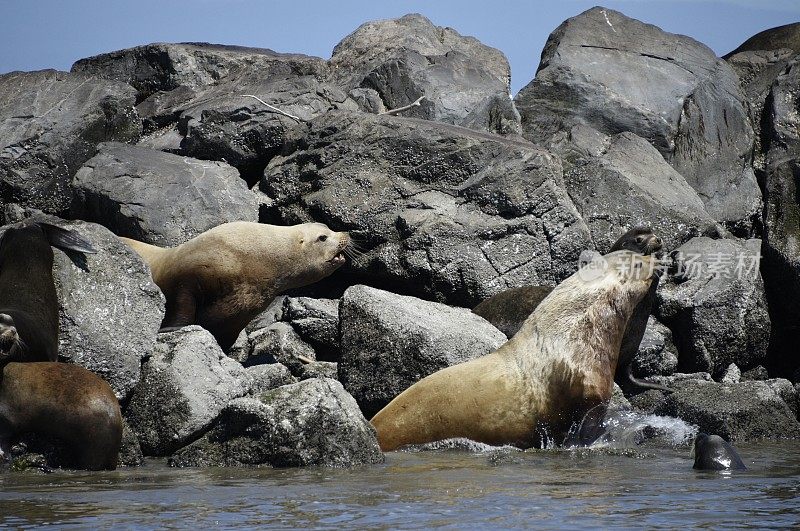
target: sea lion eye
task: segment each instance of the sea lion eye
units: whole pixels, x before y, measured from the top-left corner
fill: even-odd
[[[328,236],[323,234],[324,235],[320,235],[317,240],[321,242],[323,242],[327,240],[328,238]]]

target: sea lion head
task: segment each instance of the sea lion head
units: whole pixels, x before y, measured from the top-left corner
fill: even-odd
[[[0,313],[0,363],[4,363],[13,360],[21,349],[21,340],[17,331],[13,318],[9,315],[4,313]]]
[[[744,470],[746,467],[736,450],[731,444],[718,435],[710,435],[703,433],[698,433],[692,449],[692,453],[695,460],[692,468],[702,470],[727,470],[731,469]]]
[[[346,262],[346,256],[350,251],[351,239],[347,232],[334,232],[322,223],[307,223],[295,226],[299,232],[298,243],[302,252],[302,256],[308,261],[303,264],[303,275],[305,283],[315,282],[330,275]]]
[[[663,241],[657,236],[653,232],[650,227],[636,227],[623,234],[613,245],[610,252],[622,250],[628,250],[646,255],[655,254],[663,249]]]

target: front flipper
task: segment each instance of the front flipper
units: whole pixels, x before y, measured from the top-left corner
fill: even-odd
[[[605,432],[604,422],[607,409],[607,403],[600,403],[589,410],[581,420],[579,425],[568,433],[563,445],[566,447],[574,447],[578,446],[582,447],[591,445],[596,440]]]
[[[183,284],[180,284],[172,296],[167,298],[167,305],[166,314],[161,327],[160,332],[173,331],[189,325],[197,324],[197,312],[198,302],[194,290]]]
[[[62,250],[69,250],[81,252],[85,254],[94,254],[98,252],[88,240],[81,235],[74,231],[66,229],[48,223],[40,222],[36,222],[43,231],[51,245]]]
[[[625,373],[628,381],[636,387],[649,390],[651,389],[663,391],[671,393],[675,391],[674,390],[663,385],[650,382],[635,377],[632,373],[632,363],[629,363],[625,368]]]

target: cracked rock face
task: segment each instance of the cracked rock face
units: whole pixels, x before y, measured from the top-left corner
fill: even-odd
[[[770,336],[770,323],[762,279],[758,269],[760,246],[760,240],[749,240],[743,243],[738,240],[713,240],[704,236],[691,240],[679,248],[676,263],[679,273],[670,277],[658,290],[657,318],[672,331],[674,343],[678,350],[679,368],[682,372],[704,371],[719,377],[732,362],[745,370],[765,360]]]
[[[469,308],[503,289],[528,284],[555,284],[576,270],[579,252],[592,246],[588,231],[564,188],[559,160],[532,144],[429,121],[341,112],[333,112],[312,121],[301,149],[272,160],[257,188],[265,195],[262,220],[283,225],[317,220],[336,230],[348,230],[366,252],[339,274],[352,276],[349,283],[368,283]]]
[[[105,143],[100,145],[98,154],[83,165],[72,182],[75,193],[71,213],[75,217],[101,223],[119,235],[161,246],[173,246],[178,245],[219,224],[234,221],[257,221],[258,215],[257,196],[250,190],[234,168],[222,162],[209,162],[165,153],[141,147],[115,143]]]
[[[35,72],[14,72],[0,76],[0,203],[15,203],[54,214],[61,214],[69,209],[71,198],[70,179],[82,164],[94,155],[96,144],[105,141],[129,142],[138,139],[143,128],[134,107],[136,91],[126,84],[105,80],[89,75],[44,70]]]
[[[629,18],[615,11],[597,7],[567,20],[549,36],[535,79],[516,95],[515,102],[521,114],[524,134],[535,142],[547,145],[554,135],[581,122],[609,135],[628,131],[648,140],[695,190],[714,219],[745,235],[750,234],[761,207],[761,194],[749,162],[753,148],[753,132],[746,111],[737,76],[726,62],[720,59],[707,47],[688,37],[666,33],[656,27]]]
[[[424,377],[444,368],[488,354],[506,341],[506,336],[482,318],[463,308],[456,308],[363,286],[353,286],[346,291],[340,303],[342,356],[339,366],[339,379],[356,400],[364,413],[370,418],[403,391]]]
[[[223,410],[213,428],[202,438],[176,453],[170,460],[171,466],[264,466],[273,467],[314,466],[345,467],[384,462],[374,429],[360,412],[356,403],[338,381],[324,378],[313,378],[294,384],[284,386],[262,394],[257,398],[244,398],[231,401]]]
[[[426,18],[416,13],[399,18],[365,23],[344,39],[334,48],[330,63],[332,79],[346,90],[363,89],[374,90],[385,108],[392,109],[408,105],[421,96],[426,96],[420,105],[404,112],[404,116],[434,120],[502,134],[519,133],[519,116],[510,97],[510,68],[504,53],[480,43],[476,38],[462,36],[452,29],[435,26]],[[364,107],[376,106],[365,100]]]

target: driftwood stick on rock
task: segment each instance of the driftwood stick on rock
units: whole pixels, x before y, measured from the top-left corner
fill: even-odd
[[[282,110],[274,106],[267,103],[255,95],[246,94],[242,97],[249,97],[254,99],[258,101],[269,109],[273,111],[293,119],[299,122],[303,122],[306,121],[299,117]]]
[[[395,115],[399,113],[421,105],[421,101],[426,97],[423,95],[416,100],[410,104],[404,106],[389,110],[379,113],[381,115]]]
[[[295,354],[295,357],[305,364],[311,363],[315,360],[313,360],[303,355],[297,354]]]

